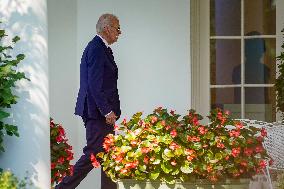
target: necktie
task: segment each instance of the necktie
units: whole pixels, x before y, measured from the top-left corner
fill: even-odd
[[[109,47],[107,47],[108,51],[112,54],[110,55],[113,55],[113,52],[111,48]]]
[[[109,47],[107,47],[108,50],[112,59],[113,61],[114,59],[113,52],[111,48]]]

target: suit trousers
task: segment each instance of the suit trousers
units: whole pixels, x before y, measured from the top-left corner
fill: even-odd
[[[83,119],[85,124],[86,130],[86,137],[87,145],[84,147],[83,152],[84,153],[76,163],[74,166],[74,171],[73,176],[66,176],[59,185],[56,186],[55,189],[75,189],[93,168],[92,161],[91,163],[90,157],[91,153],[96,154],[100,152],[104,151],[103,146],[104,138],[110,133],[114,134],[114,130],[113,126],[107,125],[105,121],[105,117],[100,119]],[[115,183],[108,177],[106,175],[101,168],[101,189],[116,189],[117,187]],[[93,185],[92,189],[97,189],[97,187]]]

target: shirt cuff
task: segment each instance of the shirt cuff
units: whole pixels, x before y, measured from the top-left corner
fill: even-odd
[[[104,116],[106,117],[112,113],[112,111],[108,113]]]

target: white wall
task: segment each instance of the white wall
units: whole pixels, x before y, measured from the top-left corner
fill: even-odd
[[[190,26],[190,0],[184,0],[175,1],[171,0],[145,0],[141,1],[135,0],[109,0],[103,1],[85,0],[81,0],[77,2],[78,10],[78,24],[77,28],[78,32],[77,36],[78,42],[78,61],[85,46],[88,42],[95,34],[95,25],[98,18],[101,14],[106,12],[113,13],[119,17],[122,33],[121,37],[118,42],[112,48],[114,52],[115,59],[119,69],[119,90],[121,102],[122,114],[122,118],[126,117],[128,118],[134,113],[138,111],[151,112],[154,107],[161,106],[176,110],[180,113],[185,113],[190,107],[191,92],[190,89]],[[93,187],[95,182],[99,182],[99,178],[94,175],[89,175],[79,188],[83,189]],[[84,139],[83,132],[79,139]],[[78,69],[80,64],[77,64]]]
[[[78,138],[77,131],[78,126],[77,121],[79,118],[74,116],[74,105],[76,101],[78,84],[77,71],[77,41],[76,0],[47,0],[48,16],[48,30],[49,38],[48,42],[49,50],[49,73],[50,115],[56,123],[61,123],[65,129],[70,144],[74,147],[75,151],[80,149],[77,149]]]
[[[48,75],[47,52],[47,33],[46,0],[24,0],[20,1],[14,0],[2,0],[0,4],[0,15],[1,21],[4,21],[5,28],[11,37],[17,35],[21,36],[21,40],[17,45],[15,49],[15,54],[24,53],[26,56],[25,60],[19,65],[20,71],[26,72],[26,76],[32,81],[24,81],[18,82],[15,92],[20,98],[17,104],[12,106],[11,112],[13,116],[6,121],[17,125],[19,129],[20,137],[5,137],[4,141],[6,148],[6,152],[0,154],[0,168],[9,169],[22,179],[25,175],[26,170],[34,182],[35,186],[45,189],[49,189],[50,177],[49,122],[48,89]]]

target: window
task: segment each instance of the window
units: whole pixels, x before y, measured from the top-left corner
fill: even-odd
[[[192,55],[193,95],[192,104],[194,108],[206,115],[210,109],[218,107],[224,109],[229,110],[234,118],[244,118],[262,120],[271,122],[276,120],[275,94],[274,85],[276,74],[276,63],[275,58],[277,50],[277,43],[281,37],[281,20],[284,15],[279,9],[283,9],[283,1],[265,0],[209,0],[197,1],[193,0],[191,3],[192,22],[191,26],[199,28],[190,30],[193,44]]]

